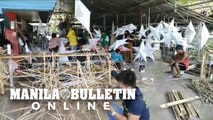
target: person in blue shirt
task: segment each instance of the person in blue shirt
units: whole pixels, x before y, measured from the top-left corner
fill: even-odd
[[[118,68],[118,69],[122,69],[123,67],[123,58],[119,49],[114,50],[116,51],[111,52],[111,57],[112,59],[115,63]]]
[[[110,109],[108,113],[109,120],[150,120],[150,116],[149,109],[145,103],[143,95],[139,88],[136,85],[136,76],[134,71],[130,70],[124,70],[126,71],[121,71],[120,73],[116,75],[117,85],[118,88],[127,89],[136,89],[135,95],[135,99],[133,100],[123,100],[123,109],[118,105],[114,103],[113,102],[110,106]]]

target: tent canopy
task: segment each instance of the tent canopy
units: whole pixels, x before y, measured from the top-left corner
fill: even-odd
[[[43,22],[47,22],[47,20],[49,16],[50,10],[51,12],[54,8],[57,1],[58,0],[0,0],[0,15],[2,15],[6,12],[12,12],[18,16],[19,17],[30,22],[39,22],[41,20]]]

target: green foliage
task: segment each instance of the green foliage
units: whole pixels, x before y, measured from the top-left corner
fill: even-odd
[[[199,0],[176,0],[178,4],[183,5],[189,5],[194,3],[198,1],[201,1]]]
[[[212,38],[208,40],[207,45],[208,48],[213,49],[213,38]]]

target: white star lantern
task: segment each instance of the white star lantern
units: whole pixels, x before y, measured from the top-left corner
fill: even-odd
[[[123,27],[117,29],[113,34],[116,34],[116,38],[118,35],[121,35],[125,33],[125,31],[129,31],[130,33],[134,32],[132,31],[137,29],[137,27],[136,26],[131,23],[131,24],[123,26]]]
[[[172,34],[172,40],[174,40],[176,44],[180,44],[183,43],[183,39],[182,34],[176,31],[173,31]]]
[[[111,45],[109,49],[111,50],[115,50],[121,46],[129,43],[125,41],[128,39],[124,39],[122,40],[117,40]]]
[[[146,37],[146,33],[145,35],[146,31],[143,26],[142,24],[140,29],[139,36],[139,41],[142,37],[142,36]]]
[[[144,42],[145,41],[142,41],[140,47],[139,46],[139,51],[134,59],[134,61],[138,59],[142,60],[140,59],[143,59],[146,63],[147,61],[147,57],[149,57],[153,60],[155,61],[154,55],[153,54],[156,50],[153,48],[151,46],[149,42],[146,42],[146,46]]]
[[[156,28],[157,31],[160,32],[164,30],[163,23],[163,21],[161,21]]]
[[[197,39],[198,41],[198,48],[200,51],[207,42],[210,36],[209,32],[205,24],[206,23],[202,23],[199,25],[201,25],[199,30]]]
[[[163,32],[167,33],[168,31],[169,33],[169,25],[167,23],[163,22],[162,21],[163,25],[163,29],[164,27]]]
[[[150,26],[149,27],[150,31],[151,31],[149,35],[148,36],[148,37],[152,37],[152,36],[156,38],[158,39],[156,40],[160,40],[160,33],[157,31],[156,30],[154,27]]]
[[[169,32],[170,33],[165,34],[167,33],[162,33],[163,38],[160,42],[160,43],[164,43],[166,46],[170,48],[172,41],[171,33]]]
[[[101,30],[100,29],[98,30],[94,29],[95,33],[95,38],[101,38]]]
[[[171,31],[175,32],[178,32],[180,30],[178,28],[174,26],[174,20],[173,18],[169,25],[169,31],[173,32]]]
[[[91,13],[83,3],[79,0],[75,0],[75,18],[84,26],[87,31],[90,31],[90,15]]]
[[[196,34],[196,32],[191,21],[190,22],[186,29],[185,34],[185,35],[187,39],[187,43],[191,44],[193,39],[194,39],[194,38]]]

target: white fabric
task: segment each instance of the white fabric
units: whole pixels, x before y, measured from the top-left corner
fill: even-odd
[[[85,27],[87,31],[90,31],[90,15],[91,13],[83,3],[79,0],[75,0],[75,18]]]
[[[59,48],[59,53],[66,53],[66,49],[62,40],[59,41],[61,42]],[[69,60],[67,56],[62,56],[64,57],[59,57],[59,61],[60,63],[64,63],[69,62]]]
[[[91,46],[95,46],[100,40],[99,38],[92,38],[94,39],[89,39],[89,43]]]
[[[60,38],[60,39],[65,46],[68,42],[68,39],[64,37]]]

